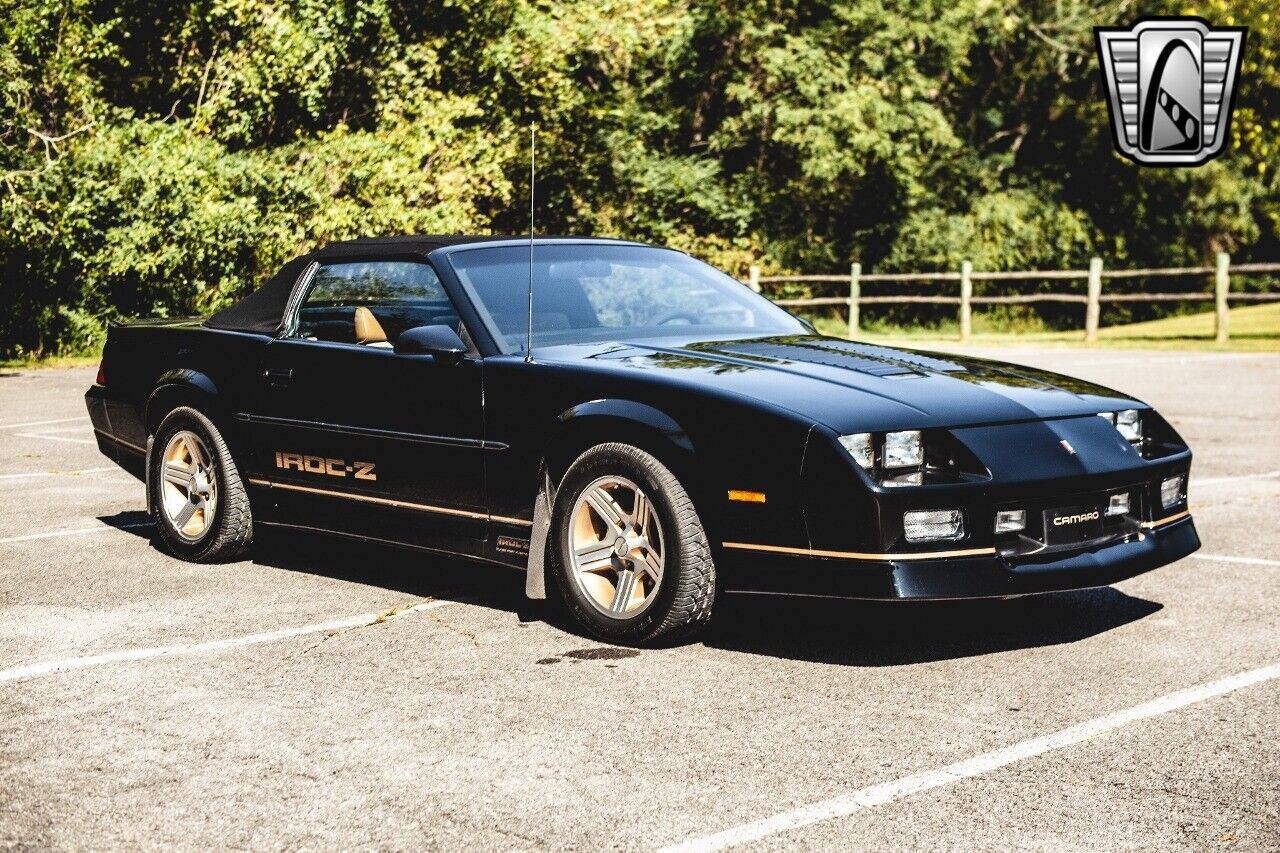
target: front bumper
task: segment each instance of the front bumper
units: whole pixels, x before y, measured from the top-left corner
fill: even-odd
[[[1010,558],[996,554],[927,559],[887,559],[875,561],[798,553],[765,552],[723,543],[721,559],[726,563],[724,590],[847,598],[916,600],[1005,597],[1106,586],[1176,561],[1196,551],[1201,546],[1192,518],[1188,515],[1160,527],[1143,531],[1130,539],[1075,551]]]

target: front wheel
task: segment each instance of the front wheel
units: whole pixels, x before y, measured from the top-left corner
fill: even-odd
[[[650,644],[689,638],[709,621],[714,598],[715,572],[706,533],[689,496],[673,473],[650,454],[630,445],[611,443],[593,447],[572,464],[558,488],[552,521],[551,564],[561,598],[572,617],[585,631],[605,641],[628,644]]]
[[[215,425],[202,412],[182,406],[170,412],[161,423],[150,446],[147,483],[150,507],[160,538],[171,552],[183,559],[196,562],[213,562],[233,559],[248,547],[253,531],[249,501],[237,469],[225,442]]]

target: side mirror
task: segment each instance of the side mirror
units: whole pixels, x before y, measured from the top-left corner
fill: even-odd
[[[408,329],[399,335],[394,342],[394,351],[399,354],[408,354],[431,355],[444,362],[458,362],[467,354],[467,347],[454,329],[446,325],[425,325]]]

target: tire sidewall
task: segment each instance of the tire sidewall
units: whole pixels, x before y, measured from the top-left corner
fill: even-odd
[[[147,476],[148,497],[155,528],[167,548],[182,558],[195,561],[203,559],[215,546],[225,522],[228,492],[226,475],[221,451],[222,443],[216,428],[204,415],[193,409],[183,407],[170,412],[162,422],[153,439],[148,461]],[[174,530],[163,509],[163,463],[164,449],[174,434],[183,430],[195,433],[204,443],[209,453],[212,472],[216,482],[218,498],[213,519],[199,539],[193,541],[185,539]]]
[[[587,452],[572,465],[557,488],[551,531],[551,565],[562,603],[580,623],[588,625],[597,634],[614,642],[626,643],[643,641],[661,624],[672,606],[684,557],[684,544],[680,536],[676,516],[665,488],[646,467],[638,463],[632,455],[613,447],[599,447]],[[624,476],[645,492],[662,527],[664,555],[664,572],[655,600],[639,614],[627,619],[613,619],[600,613],[586,597],[573,575],[568,538],[572,513],[579,497],[586,486],[602,476]]]

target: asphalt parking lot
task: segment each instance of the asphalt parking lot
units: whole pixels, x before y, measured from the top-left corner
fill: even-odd
[[[607,648],[545,621],[543,608],[525,603],[519,574],[294,534],[269,536],[250,560],[219,566],[183,564],[152,547],[141,486],[97,453],[81,400],[91,370],[0,371],[0,845],[12,848],[202,848],[695,849],[1036,849],[1280,850],[1280,355],[1002,349],[993,354],[1117,386],[1159,407],[1197,452],[1189,493],[1204,547],[1198,555],[1111,588],[1011,601],[905,605],[726,596],[705,642],[670,650]]]

